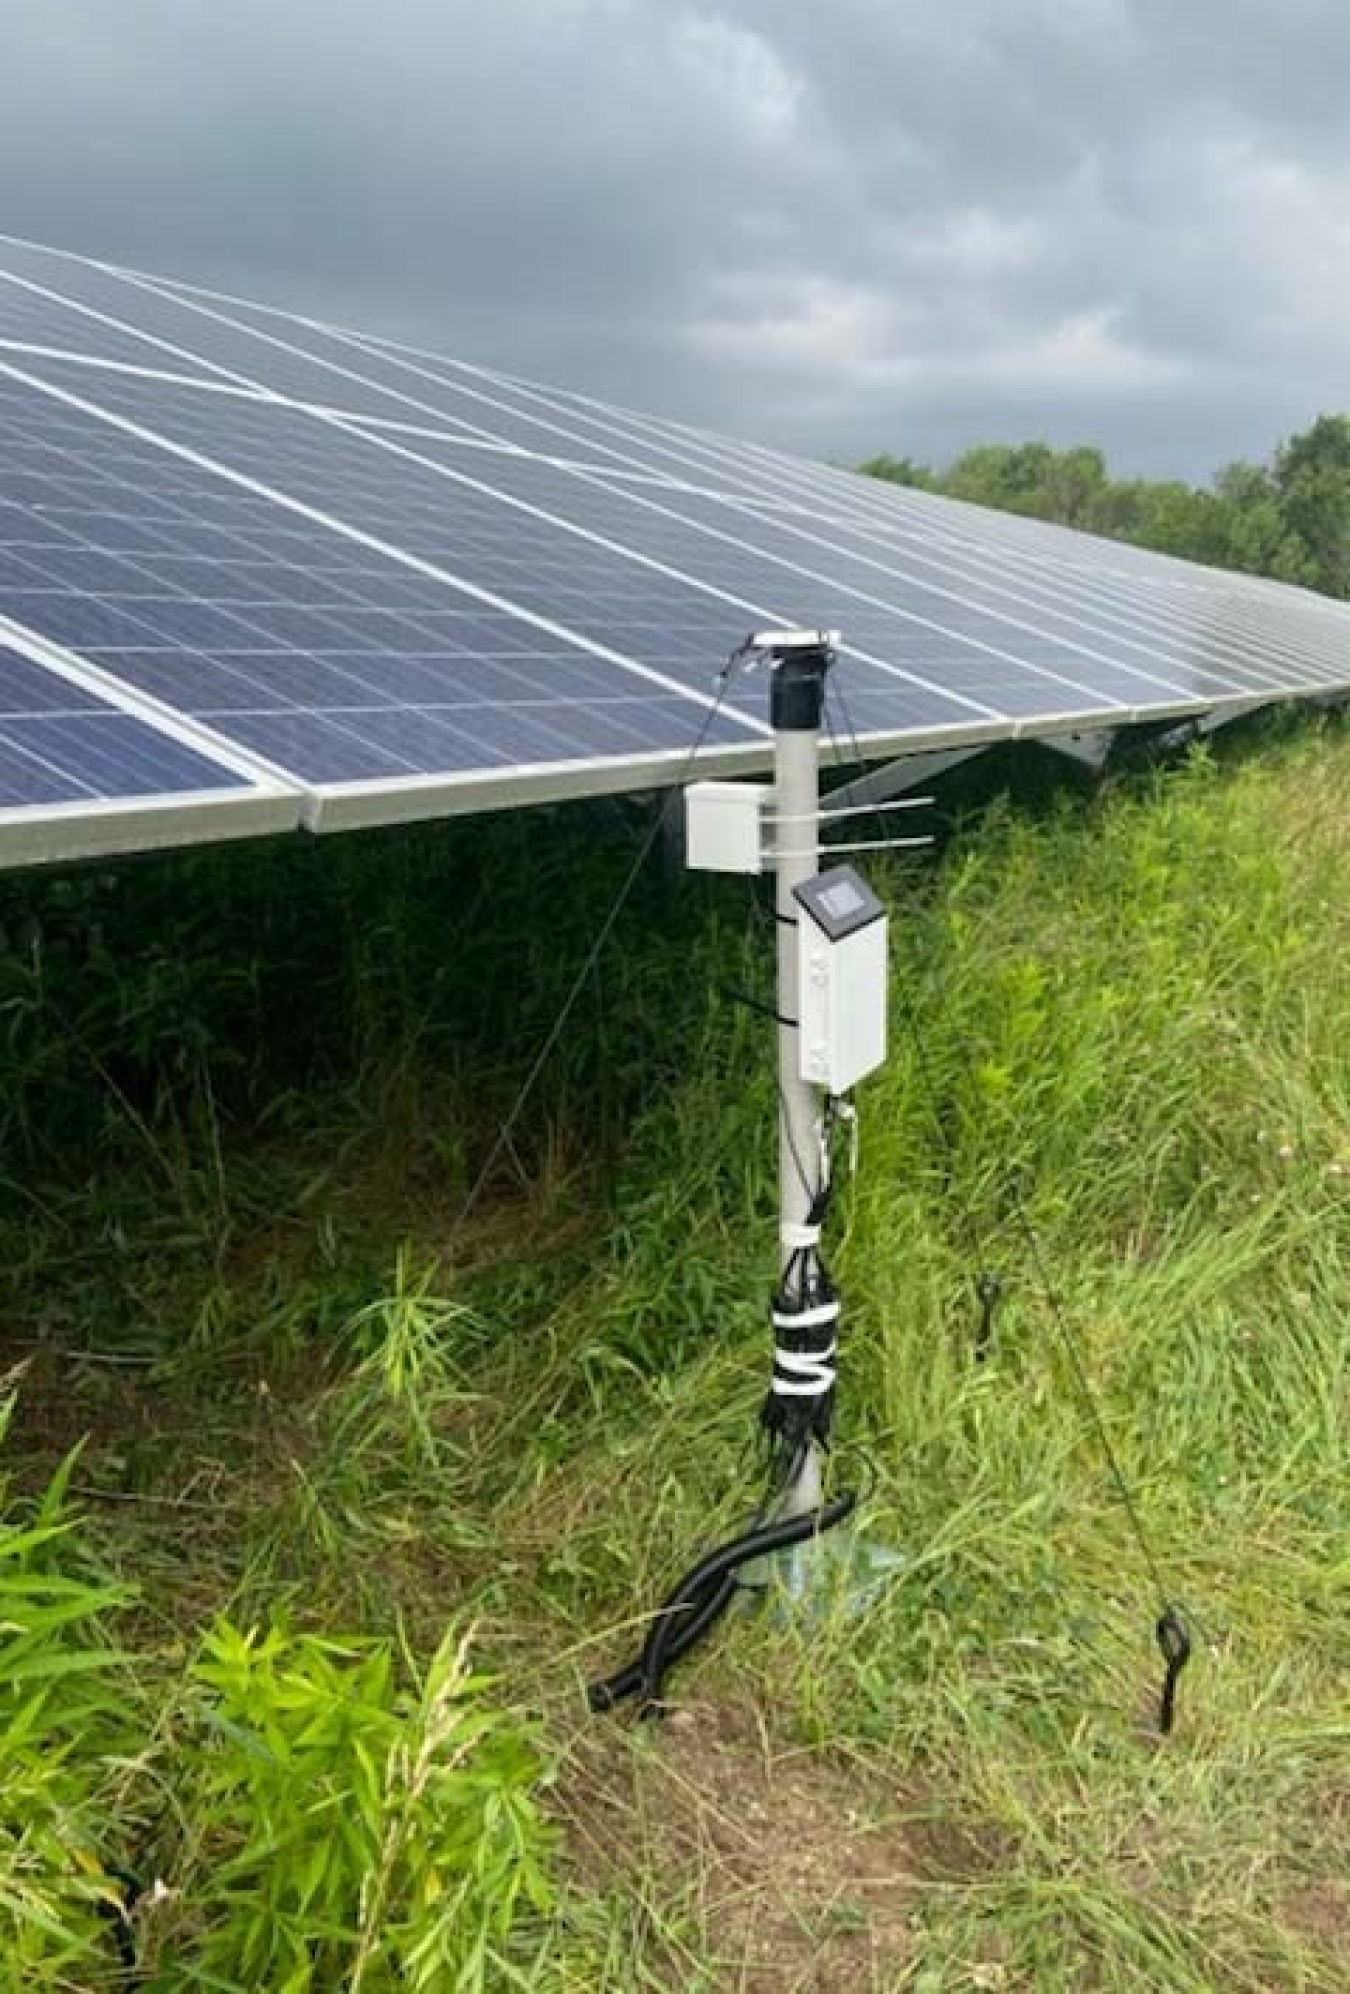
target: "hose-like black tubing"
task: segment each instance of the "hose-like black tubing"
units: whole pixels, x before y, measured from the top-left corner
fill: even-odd
[[[723,1614],[738,1590],[735,1573],[727,1573],[716,1590],[711,1590],[696,1603],[685,1600],[683,1582],[660,1606],[655,1624],[669,1627],[669,1639],[664,1651],[668,1667],[698,1642]],[[592,1712],[599,1713],[611,1709],[643,1687],[645,1646],[643,1652],[624,1668],[607,1678],[593,1682],[588,1689],[588,1701]]]
[[[709,1593],[730,1579],[734,1587],[736,1570],[744,1564],[788,1548],[842,1521],[855,1508],[856,1496],[846,1493],[799,1515],[756,1526],[701,1560],[687,1575],[672,1606],[657,1618],[648,1634],[642,1656],[642,1716],[659,1713],[663,1678],[673,1659],[670,1638],[682,1609],[692,1609],[696,1614]]]
[[[802,1514],[755,1526],[703,1557],[684,1577],[659,1608],[639,1658],[616,1674],[591,1684],[587,1697],[593,1712],[608,1710],[630,1695],[641,1693],[641,1713],[645,1716],[659,1712],[661,1687],[666,1672],[722,1615],[736,1589],[736,1572],[742,1565],[797,1544],[843,1521],[857,1505],[854,1494],[843,1494]]]

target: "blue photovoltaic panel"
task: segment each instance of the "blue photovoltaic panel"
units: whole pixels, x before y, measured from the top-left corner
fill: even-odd
[[[155,364],[192,377],[209,378],[209,370],[194,366],[190,359],[173,360],[151,348],[133,332],[103,322],[43,293],[0,268],[0,356],[8,346],[72,353],[100,362],[125,365]]]
[[[818,622],[844,629],[849,651],[866,653],[889,670],[886,690],[899,706],[907,682],[959,697],[990,714],[1059,714],[1209,696],[1214,683],[1199,684],[1196,667],[1179,663],[1172,675],[1098,654],[1089,637],[1048,615],[1031,620],[975,583],[960,589],[933,587],[917,568],[906,573],[877,548],[858,553],[842,537],[752,511],[737,511],[721,500],[696,492],[636,491],[589,472],[520,458],[480,463],[452,445],[419,439],[399,445],[401,451],[504,494],[738,597],[789,604],[798,623],[812,605]]]
[[[585,413],[603,433],[660,461],[667,475],[720,491],[726,503],[780,515],[777,523],[813,540],[826,556],[841,548],[884,560],[886,546],[928,556],[922,568],[900,571],[968,593],[971,581],[997,588],[1000,609],[1048,630],[1062,614],[1091,642],[1091,625],[1127,666],[1150,654],[1159,673],[1167,677],[1179,655],[1207,674],[1195,680],[1198,695],[1240,696],[1244,690],[1285,692],[1304,683],[1344,683],[1346,607],[1303,591],[1087,535],[1046,523],[973,506],[612,409],[601,410],[586,398],[550,392],[546,400],[564,421]]]
[[[1036,596],[968,571],[944,576],[842,526],[808,525],[691,491],[641,491],[589,472],[517,455],[489,456],[432,438],[354,437],[304,416],[163,385],[130,381],[111,384],[101,400],[212,458],[353,520],[416,555],[461,574],[632,658],[674,670],[685,660],[701,677],[729,610],[774,621],[813,621],[845,628],[849,650],[873,661],[854,668],[857,708],[897,731],[958,725],[979,718],[1053,720],[1184,708],[1302,682],[1324,683],[1328,667],[1310,638],[1264,674],[1247,671],[1224,626],[1229,610],[1208,595],[1186,595],[1167,636],[1131,641],[1098,615],[1067,614]],[[734,695],[741,704],[759,697],[756,687]]]
[[[549,456],[577,459],[609,468],[665,478],[685,476],[666,448],[613,431],[609,425],[483,368],[394,345],[231,299],[213,297],[185,286],[138,278],[124,281],[121,298],[136,320],[233,369],[246,371],[280,390],[279,370],[294,365],[300,353],[312,363],[325,392],[298,396],[365,419],[427,427]],[[98,272],[101,295],[109,301],[111,273]],[[375,392],[386,399],[378,408],[370,398]]]
[[[551,761],[678,754],[696,739],[707,715],[708,653],[688,679],[696,699],[637,676],[565,638],[403,564],[304,515],[1,375],[0,427],[10,440],[6,485],[22,502],[0,507],[0,609],[144,692],[210,725],[214,731],[315,784],[360,782]],[[270,422],[292,423],[297,449],[331,435],[359,455],[366,446],[299,413],[213,393],[193,400],[178,430],[195,447],[213,438],[227,461],[251,469]],[[164,434],[170,386],[117,375],[99,399],[138,420],[159,410]],[[331,483],[289,471],[282,485],[316,501],[335,500]],[[749,738],[747,727],[725,713],[714,721],[707,739],[723,745]],[[361,516],[368,534],[389,523],[375,507]],[[710,655],[725,652],[728,620],[722,617]]]
[[[1346,606],[1306,591],[1164,555],[1025,517],[999,512],[697,432],[629,412],[597,411],[586,398],[553,393],[548,399],[567,415],[575,403],[586,408],[604,428],[642,448],[662,451],[666,470],[707,486],[721,486],[728,500],[789,508],[805,516],[794,523],[820,526],[819,539],[827,545],[838,539],[833,526],[855,527],[884,542],[919,544],[958,582],[976,564],[1029,601],[1108,610],[1107,623],[1123,628],[1136,618],[1135,636],[1175,634],[1177,619],[1188,625],[1203,615],[1222,652],[1236,646],[1236,663],[1276,661],[1270,684],[1289,687],[1289,669],[1312,664],[1319,646],[1331,653],[1333,670],[1344,676]]]
[[[435,575],[465,576],[533,616],[555,620],[580,637],[706,694],[714,667],[752,623],[805,621],[810,602],[823,597],[827,614],[838,595],[750,555],[694,578],[656,566],[630,546],[607,546],[560,514],[544,515],[542,500],[560,497],[581,511],[610,495],[538,460],[467,453],[471,478],[448,478],[438,463],[347,429],[240,398],[202,395],[170,385],[118,378],[100,391],[100,404],[251,479],[268,479],[272,490],[350,522],[434,568]],[[897,724],[937,729],[988,721],[995,708],[902,670],[853,661],[859,692],[888,690]],[[401,577],[398,587],[417,606],[425,650],[432,639],[463,639],[465,684],[477,686],[486,645],[474,632],[484,617],[479,605],[466,606],[434,575]],[[392,618],[385,608],[353,605],[341,618],[346,643],[366,655],[379,650]],[[729,708],[757,716],[765,704],[762,684],[741,681],[730,690]],[[1076,711],[1091,703],[1075,689],[1060,704]],[[890,618],[895,645],[913,628]],[[600,675],[613,687],[617,677],[611,665]],[[538,690],[548,698],[547,663]],[[516,645],[520,626],[507,618]],[[681,738],[694,732],[686,716]]]
[[[251,365],[258,378],[277,388],[280,372],[308,367],[309,394],[295,396],[368,421],[452,433],[461,439],[654,475],[647,453],[633,452],[587,425],[566,419],[477,370],[403,353],[381,352],[352,335],[230,301],[214,300],[155,285],[150,311],[173,310],[174,320],[155,317],[156,324],[219,356],[223,364]]]
[[[1346,606],[1304,591],[1162,555],[1034,520],[980,508],[614,410],[599,411],[587,399],[551,393],[549,400],[564,416],[583,406],[606,431],[642,449],[661,450],[666,471],[723,491],[725,500],[762,514],[768,505],[831,560],[850,528],[862,539],[845,540],[843,550],[884,558],[886,545],[927,552],[924,568],[900,570],[968,594],[971,581],[998,587],[999,609],[1048,632],[1062,614],[1077,641],[1115,652],[1119,663],[1136,667],[1150,656],[1158,676],[1172,677],[1177,660],[1206,674],[1194,679],[1197,695],[1225,698],[1346,683]]]
[[[124,802],[157,798],[185,798],[201,792],[248,791],[248,779],[33,661],[0,640],[0,812],[43,805]]]
[[[167,372],[259,387],[302,403],[332,405],[361,416],[413,424],[430,422],[469,437],[482,432],[477,422],[466,428],[455,418],[460,411],[418,397],[416,377],[406,370],[388,370],[391,378],[382,383],[338,336],[305,325],[256,313],[253,325],[238,316],[224,323],[207,301],[187,302],[165,288],[87,262],[0,238],[0,270],[9,269],[9,281],[0,280],[0,340],[11,338]],[[475,404],[462,396],[471,419]]]
[[[675,479],[720,492],[727,501],[790,515],[826,549],[839,540],[830,527],[853,527],[878,538],[923,543],[958,584],[973,563],[991,565],[995,578],[1014,584],[1030,605],[1064,591],[1067,609],[1100,595],[1119,629],[1138,616],[1137,637],[1176,635],[1176,618],[1191,626],[1203,611],[1220,648],[1237,647],[1236,663],[1277,661],[1270,685],[1286,690],[1313,661],[1318,646],[1331,649],[1333,672],[1344,678],[1345,606],[1297,589],[1151,552],[1016,515],[1000,513],[689,429],[682,425],[598,405],[592,398],[515,383],[509,386],[569,425],[582,420]],[[1105,630],[1113,642],[1112,617],[1108,613]]]
[[[1350,686],[1350,609],[1319,597],[891,486],[477,367],[162,280],[0,238],[0,611],[95,666],[137,707],[154,700],[305,785],[317,823],[372,817],[679,778],[696,737],[735,767],[767,760],[763,682],[734,682],[714,716],[712,678],[748,628],[770,622],[842,628],[841,702],[872,752],[1153,719]]]

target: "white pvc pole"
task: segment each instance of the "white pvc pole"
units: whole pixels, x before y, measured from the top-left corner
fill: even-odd
[[[817,1090],[800,1076],[797,920],[801,913],[792,889],[817,873],[819,857],[819,729],[781,728],[775,731],[775,808],[787,848],[776,864],[779,1117],[780,1224],[780,1272],[801,1242],[798,1231],[805,1225],[820,1171],[820,1103]],[[779,1514],[792,1515],[817,1507],[822,1497],[819,1451],[813,1442],[807,1450],[800,1474],[785,1492]]]

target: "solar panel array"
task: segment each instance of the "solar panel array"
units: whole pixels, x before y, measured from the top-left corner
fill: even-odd
[[[52,811],[65,828],[50,855],[303,822],[321,829],[678,780],[692,750],[722,770],[763,766],[770,746],[758,681],[713,687],[718,666],[749,628],[760,623],[839,626],[845,634],[836,709],[868,755],[1182,716],[1350,686],[1350,608],[1309,594],[950,502],[161,279],[0,237],[0,644],[0,858],[43,856],[34,812]]]

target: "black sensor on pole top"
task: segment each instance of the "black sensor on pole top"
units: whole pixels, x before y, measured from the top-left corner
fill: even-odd
[[[775,731],[819,732],[823,721],[825,676],[834,662],[839,633],[817,630],[760,632],[751,641],[757,649],[767,652],[772,661],[770,719]]]

